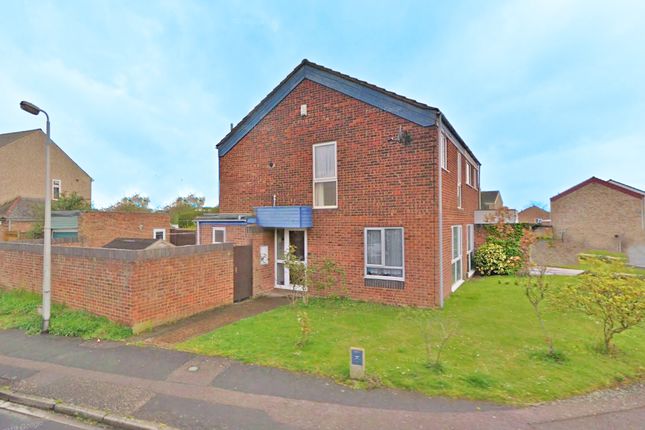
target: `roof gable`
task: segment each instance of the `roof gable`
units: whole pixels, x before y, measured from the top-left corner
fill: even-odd
[[[25,131],[0,134],[0,149],[5,146],[18,141],[23,138],[34,133],[39,133],[45,136],[45,133],[40,129],[34,129]],[[59,146],[58,146],[52,138],[51,142],[54,147],[61,152],[64,157],[68,160],[84,174],[92,181],[94,179]]]
[[[598,184],[623,193],[633,197],[640,198],[645,198],[645,193],[641,192],[635,188],[627,186],[624,184],[616,184],[615,181],[606,181],[596,177],[592,177],[556,195],[551,197],[551,201],[555,201],[584,187],[591,184]]]
[[[15,132],[0,134],[0,148],[10,144],[32,133],[40,131],[40,129],[34,129],[30,130]]]
[[[217,144],[220,157],[225,155],[295,88],[305,79],[307,79],[395,115],[422,126],[434,126],[437,122],[437,116],[442,113],[436,108],[405,97],[368,83],[311,62],[305,59]],[[447,126],[456,136],[460,143],[474,160],[479,163],[474,155],[444,116],[443,119]]]

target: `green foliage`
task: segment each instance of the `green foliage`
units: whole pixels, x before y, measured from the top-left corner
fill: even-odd
[[[124,197],[120,200],[111,206],[107,208],[108,211],[119,212],[152,212],[152,209],[149,208],[150,201],[149,197],[143,196],[137,193],[131,196]]]
[[[606,261],[600,258],[589,258],[590,269],[581,276],[580,282],[572,283],[562,290],[561,303],[565,306],[574,306],[597,322],[602,327],[603,335],[602,352],[607,353],[611,352],[613,348],[612,340],[614,336],[638,325],[645,318],[645,280],[638,276],[625,273],[624,261],[617,259]]]
[[[86,312],[74,310],[58,304],[53,304],[50,325],[49,333],[53,335],[80,337],[86,339],[97,339],[120,340],[129,337],[132,333],[130,328],[116,324],[103,317],[96,316]],[[0,290],[0,329],[17,328],[25,331],[30,334],[39,334],[41,327],[42,319],[37,310],[41,302],[41,296],[36,294],[21,290],[4,291]]]
[[[177,197],[175,201],[163,209],[169,213],[172,224],[176,224],[181,228],[190,228],[194,227],[194,219],[203,213],[203,208],[205,201],[205,197],[198,197],[193,194],[188,194],[190,195]]]
[[[498,222],[494,225],[485,225],[487,233],[486,242],[475,252],[475,267],[482,275],[490,275],[494,274],[503,275],[514,274],[528,267],[530,258],[530,248],[535,240],[534,236],[526,224],[510,224],[505,221],[508,216],[508,209],[501,209],[496,216]]]
[[[296,343],[297,347],[302,348],[306,345],[309,340],[309,336],[311,332],[311,326],[309,316],[306,310],[299,310],[297,313],[297,320],[299,325],[300,333],[299,339]]]
[[[85,199],[81,196],[74,192],[70,193],[72,194],[62,193],[58,200],[54,200],[52,203],[52,210],[56,211],[71,210],[79,210],[83,211],[92,209],[90,202]]]
[[[325,259],[319,262],[310,259],[306,264],[295,254],[295,247],[291,246],[283,258],[285,267],[288,269],[290,281],[292,285],[296,286],[291,292],[292,302],[298,299],[307,305],[311,291],[324,292],[339,295],[344,291],[345,277],[345,273],[332,259]]]
[[[366,367],[370,379],[384,386],[423,392],[427,395],[482,399],[514,404],[525,404],[564,398],[631,381],[636,381],[645,376],[645,325],[640,325],[617,336],[615,341],[622,353],[616,356],[600,355],[592,349],[599,325],[585,315],[574,310],[564,312],[554,304],[558,301],[546,299],[539,307],[546,327],[557,327],[558,350],[567,357],[563,362],[547,357],[543,334],[537,329],[531,306],[521,288],[510,287],[516,280],[512,277],[484,277],[468,281],[453,295],[443,310],[413,309],[340,299],[312,299],[307,306],[300,303],[281,307],[234,323],[180,344],[177,348],[202,354],[226,356],[246,362],[327,376],[349,384],[347,351],[350,346],[360,346],[366,349]],[[424,318],[436,318],[437,322],[458,324],[458,334],[451,338],[441,355],[442,371],[429,368],[426,346],[419,323]],[[304,348],[298,348],[295,341],[301,336],[296,314],[303,309],[307,312],[313,331]],[[578,278],[548,276],[549,293],[558,291]],[[421,313],[413,318],[406,316],[412,312]],[[372,386],[360,381],[358,387]]]
[[[495,243],[486,242],[475,251],[474,258],[475,268],[480,274],[488,276],[491,275],[506,275],[513,272],[513,268],[508,257],[507,256],[502,245]]]
[[[532,275],[528,273],[520,279],[519,285],[523,285],[525,295],[532,307],[540,326],[541,331],[548,347],[547,357],[554,361],[561,361],[563,358],[563,354],[555,350],[553,338],[546,328],[544,320],[540,306],[547,296],[550,287],[545,274],[546,268],[541,268],[538,275]]]

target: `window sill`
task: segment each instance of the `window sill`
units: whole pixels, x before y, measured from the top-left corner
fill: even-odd
[[[459,281],[452,285],[451,287],[451,291],[454,292],[464,283],[464,280],[459,280]]]
[[[338,209],[338,206],[322,206],[318,207],[314,206],[312,208],[316,210],[319,209]]]
[[[404,290],[405,283],[403,280],[391,279],[374,278],[370,277],[364,277],[364,285],[367,287],[373,287],[389,289]]]

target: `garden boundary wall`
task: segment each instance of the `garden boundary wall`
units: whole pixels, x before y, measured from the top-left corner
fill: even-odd
[[[111,320],[132,327],[135,332],[182,318],[233,302],[234,275],[233,260],[233,245],[226,243],[143,250],[130,250],[52,246],[52,301],[105,317]],[[40,294],[42,286],[43,244],[10,242],[1,242],[0,247],[0,289],[24,289]]]

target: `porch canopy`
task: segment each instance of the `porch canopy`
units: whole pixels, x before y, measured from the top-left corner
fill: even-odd
[[[271,206],[267,207],[259,207],[255,208],[256,224],[261,227],[266,228],[311,228],[313,225],[312,208],[309,206]]]

